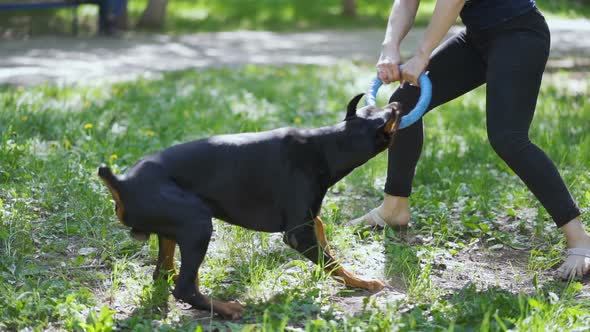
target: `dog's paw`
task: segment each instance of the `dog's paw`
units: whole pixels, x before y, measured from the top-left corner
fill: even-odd
[[[214,306],[214,310],[224,318],[226,319],[235,320],[242,318],[245,309],[242,305],[236,302],[232,301],[233,302],[219,302]]]
[[[380,291],[386,287],[386,285],[383,281],[376,279],[366,280],[366,289],[370,291],[374,291],[375,292]]]

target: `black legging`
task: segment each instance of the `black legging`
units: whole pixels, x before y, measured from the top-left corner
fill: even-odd
[[[549,54],[550,34],[545,19],[538,10],[534,10],[494,27],[480,31],[465,30],[448,40],[435,51],[427,68],[433,87],[432,100],[428,110],[454,99],[483,84],[487,83],[486,114],[488,138],[495,151],[522,180],[539,200],[553,218],[559,228],[581,214],[555,166],[545,153],[529,140],[528,133],[535,109],[543,72]],[[394,145],[389,149],[388,170],[385,192],[390,195],[406,197],[410,195],[412,181],[423,144],[423,124],[421,120],[415,124],[398,132]],[[405,112],[414,107],[420,90],[407,84],[394,92],[390,100],[402,102]]]

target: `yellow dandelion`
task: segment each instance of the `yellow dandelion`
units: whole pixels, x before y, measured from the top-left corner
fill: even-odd
[[[93,128],[93,124],[91,123],[87,123],[84,125],[84,129],[89,130],[87,129],[91,129]]]
[[[110,161],[112,162],[118,159],[118,158],[117,154],[112,154],[109,158]]]
[[[151,137],[155,135],[154,131],[148,129],[147,131],[146,129],[146,135]]]
[[[71,147],[71,143],[70,141],[66,139],[65,141],[64,139],[64,144],[63,142],[65,148],[68,149]]]
[[[300,124],[302,121],[303,120],[299,117],[297,117],[294,119],[294,123],[296,124]]]

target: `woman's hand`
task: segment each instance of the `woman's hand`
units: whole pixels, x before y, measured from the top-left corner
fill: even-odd
[[[401,60],[399,49],[400,44],[409,31],[415,19],[420,0],[400,0],[398,1],[393,1],[393,5],[389,17],[384,39],[382,43],[383,50],[376,66],[378,78],[385,84],[401,80],[401,75],[399,67]]]
[[[401,58],[398,50],[386,50],[384,49],[380,56],[379,60],[376,66],[377,74],[378,77],[383,83],[388,84],[397,81],[401,81],[401,74],[399,69],[399,65],[401,62]]]
[[[402,82],[408,82],[415,86],[419,86],[418,77],[423,73],[426,68],[430,59],[425,55],[420,52],[415,55],[401,67],[401,78]]]

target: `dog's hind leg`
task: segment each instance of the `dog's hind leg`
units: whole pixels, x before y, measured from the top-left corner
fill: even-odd
[[[240,304],[231,302],[227,303],[213,300],[199,292],[199,287],[198,270],[204,259],[213,230],[211,213],[205,204],[199,199],[188,199],[185,197],[179,197],[180,204],[174,204],[171,207],[174,212],[174,219],[176,234],[175,239],[179,246],[181,257],[181,263],[180,270],[173,293],[176,298],[185,302],[198,309],[212,311],[219,314],[225,318],[234,319],[240,318],[244,309]]]
[[[154,280],[158,278],[162,275],[162,272],[165,277],[171,274],[175,280],[176,278],[176,272],[174,264],[174,257],[176,242],[168,238],[158,235],[158,257],[156,265],[153,276]]]
[[[379,291],[385,287],[383,282],[375,279],[371,280],[363,280],[345,269],[339,264],[330,251],[323,223],[319,217],[315,217],[313,223],[307,223],[298,228],[289,231],[284,234],[284,241],[290,246],[301,253],[313,262],[317,264],[324,262],[324,270],[331,275],[338,281],[348,286],[365,289],[372,291]]]

